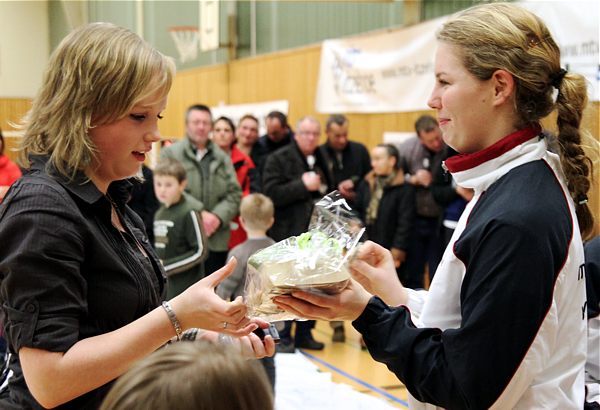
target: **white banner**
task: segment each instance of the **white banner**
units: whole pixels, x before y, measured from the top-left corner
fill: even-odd
[[[245,115],[250,114],[256,117],[259,121],[259,135],[264,135],[266,132],[265,118],[272,111],[279,111],[287,115],[289,107],[289,102],[286,100],[275,100],[271,101],[244,104],[228,105],[222,104],[211,108],[212,115],[214,120],[221,116],[225,116],[231,119],[237,127],[240,119]]]
[[[342,40],[329,40],[322,43],[320,69],[316,100],[316,111],[323,113],[353,113],[372,113],[414,111],[427,109],[427,98],[434,84],[433,62],[436,45],[434,34],[445,18],[433,20],[394,32]]]
[[[562,1],[550,0],[531,0],[520,3],[521,5],[539,16],[547,25],[554,39],[561,49],[561,66],[569,71],[575,72],[585,76],[588,83],[588,93],[590,101],[600,101],[600,56],[599,52],[600,30],[600,2],[595,0]]]
[[[410,112],[428,109],[427,101],[434,84],[433,64],[436,46],[435,32],[449,16],[446,16],[397,31],[348,39],[324,41],[322,45],[319,78],[316,95],[316,110],[321,113],[365,113]],[[598,101],[600,76],[598,44],[599,22],[599,1],[555,1],[524,1],[520,3],[536,13],[545,21],[562,51],[562,66],[585,76],[588,80],[591,100]]]
[[[207,51],[214,50],[219,48],[219,4],[217,0],[201,0],[199,9],[200,13],[200,51]]]

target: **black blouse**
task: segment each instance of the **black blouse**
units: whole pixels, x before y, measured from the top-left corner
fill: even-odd
[[[11,189],[0,207],[0,296],[5,333],[11,353],[10,366],[12,373],[7,387],[0,394],[0,409],[42,408],[29,393],[25,383],[17,353],[21,347],[31,347],[57,352],[65,352],[78,341],[115,330],[141,317],[159,305],[163,299],[166,281],[164,271],[145,234],[143,222],[126,204],[130,182],[118,180],[109,186],[108,193],[115,204],[126,231],[122,234],[112,225],[110,201],[95,186],[81,175],[71,182],[53,172],[45,157],[34,157],[32,167]],[[110,388],[108,384],[59,407],[61,409],[96,409]],[[144,248],[146,256],[139,250],[138,243]]]

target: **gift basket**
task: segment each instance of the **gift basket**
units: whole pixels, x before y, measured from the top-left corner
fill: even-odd
[[[272,298],[278,295],[290,294],[294,290],[321,292],[328,294],[338,293],[346,286],[350,276],[348,268],[348,259],[351,252],[357,245],[364,231],[361,223],[338,191],[334,191],[321,199],[314,207],[308,231],[298,236],[293,236],[252,254],[248,261],[245,288],[245,297],[250,317],[258,317],[268,321],[299,319],[293,314],[282,310],[273,303]]]

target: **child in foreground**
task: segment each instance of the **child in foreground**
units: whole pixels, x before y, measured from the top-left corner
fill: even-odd
[[[247,360],[229,347],[204,341],[177,343],[156,352],[133,367],[115,383],[102,405],[100,410],[157,410],[168,409],[191,410],[229,410],[234,409],[257,410],[273,410],[274,406],[273,397],[265,374],[255,361]]]

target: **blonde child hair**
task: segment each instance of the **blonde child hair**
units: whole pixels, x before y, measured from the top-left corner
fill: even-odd
[[[240,207],[240,215],[243,220],[244,224],[248,229],[259,230],[266,230],[270,228],[273,222],[274,212],[274,205],[271,199],[262,194],[255,193],[247,196],[242,199]]]
[[[273,396],[265,371],[257,361],[245,359],[230,347],[204,341],[176,343],[156,352],[135,365],[115,383],[99,410],[161,410],[166,409],[189,410],[273,410],[274,406]]]

